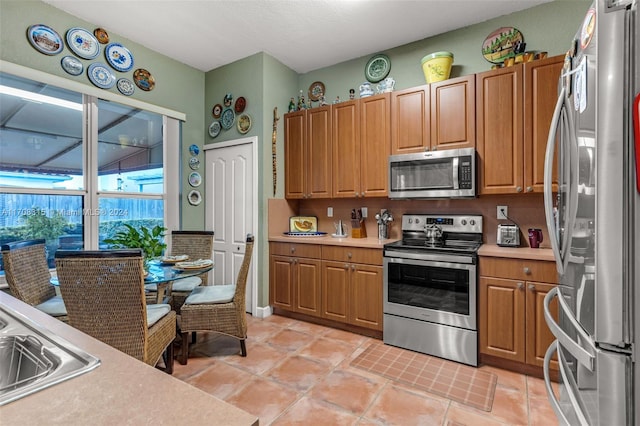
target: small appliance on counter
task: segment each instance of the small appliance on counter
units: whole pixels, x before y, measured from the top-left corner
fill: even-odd
[[[289,220],[289,231],[284,233],[284,235],[289,236],[297,237],[320,236],[324,236],[328,233],[318,231],[317,221],[317,217],[313,216],[292,216]]]
[[[499,224],[497,231],[497,245],[504,247],[520,247],[520,230],[518,225],[514,224]]]

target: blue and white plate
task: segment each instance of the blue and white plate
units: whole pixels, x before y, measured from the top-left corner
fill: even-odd
[[[217,137],[219,134],[221,130],[221,126],[219,121],[215,120],[214,120],[209,127],[209,135],[213,138]]]
[[[118,43],[109,43],[105,48],[105,57],[107,61],[112,67],[118,71],[122,72],[126,72],[132,69],[134,64],[134,59],[131,53],[127,48],[122,45]]]
[[[81,61],[76,58],[72,56],[66,56],[62,58],[61,63],[62,68],[68,73],[75,76],[82,74],[84,67]]]
[[[106,64],[100,63],[93,63],[88,67],[87,72],[89,80],[95,85],[100,88],[104,89],[108,89],[114,86],[116,82],[116,78],[114,74],[109,69]]]
[[[235,121],[235,114],[232,108],[225,108],[221,114],[220,123],[223,129],[228,130],[232,127]]]
[[[98,56],[100,49],[99,43],[95,36],[88,31],[82,28],[72,28],[67,31],[66,36],[67,43],[70,49],[78,56],[85,59],[92,59]]]
[[[130,96],[134,94],[135,90],[135,86],[134,83],[130,80],[126,78],[121,78],[116,81],[116,86],[120,93],[121,93],[126,96]]]
[[[27,36],[29,41],[33,47],[43,54],[52,55],[58,54],[63,51],[64,45],[62,39],[58,33],[53,29],[45,25],[37,24],[29,27],[27,31]]]

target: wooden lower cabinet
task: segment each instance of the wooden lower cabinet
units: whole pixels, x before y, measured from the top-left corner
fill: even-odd
[[[543,302],[545,295],[557,284],[554,262],[482,257],[479,263],[480,270],[479,289],[479,351],[481,355],[488,355],[490,360],[496,359],[513,361],[513,364],[501,364],[504,368],[533,367],[540,375],[545,352],[554,339],[544,320]],[[552,361],[550,366],[552,370],[558,371],[557,361]],[[555,301],[550,307],[552,312],[557,312],[557,305]]]
[[[301,257],[300,253],[302,244],[297,244],[294,251],[298,251],[298,256],[283,255],[282,253],[290,253],[293,245],[284,243],[270,243],[270,305],[285,311],[298,313],[378,331],[382,331],[382,287],[383,283],[382,254],[380,249],[350,248],[334,246],[322,246],[322,252],[314,249],[315,258]]]

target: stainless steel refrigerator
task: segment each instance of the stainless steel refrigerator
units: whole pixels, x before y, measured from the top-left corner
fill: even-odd
[[[549,400],[561,424],[578,425],[640,425],[640,380],[639,376],[640,346],[640,190],[638,146],[640,142],[638,119],[640,91],[638,0],[596,0],[586,13],[583,23],[569,47],[559,85],[559,95],[549,136],[545,161],[545,203],[546,219],[561,284],[545,297],[545,319],[556,339],[549,348],[545,357],[544,372]],[[551,386],[549,365],[552,358],[558,360],[560,386]],[[551,180],[553,165],[558,166],[558,189],[555,193]],[[549,307],[553,300],[558,300],[557,322]]]

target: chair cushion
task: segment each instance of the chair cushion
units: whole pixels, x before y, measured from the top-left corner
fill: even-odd
[[[177,280],[173,282],[172,291],[185,292],[191,292],[195,288],[199,286],[202,282],[201,278],[197,276],[193,276],[183,279]]]
[[[167,304],[151,304],[146,306],[147,319],[147,323],[148,327],[152,326],[163,317],[168,314],[171,310],[171,306]]]
[[[206,286],[196,287],[186,299],[185,304],[206,304],[227,303],[233,300],[236,286],[234,285],[215,285],[211,286]]]
[[[63,316],[67,315],[67,311],[63,300],[61,296],[55,296],[34,307],[52,316]]]

